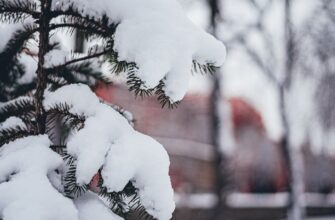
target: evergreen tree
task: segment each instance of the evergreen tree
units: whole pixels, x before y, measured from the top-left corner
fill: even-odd
[[[131,126],[131,119],[125,111],[117,106],[108,104],[98,99],[87,85],[93,86],[98,80],[110,84],[112,75],[126,74],[129,90],[140,96],[155,94],[162,106],[174,107],[185,94],[189,76],[193,72],[209,73],[216,67],[221,65],[225,55],[225,47],[209,35],[193,26],[183,14],[177,2],[165,0],[102,0],[98,1],[80,0],[0,0],[0,35],[4,43],[0,45],[0,146],[0,219],[100,219],[129,219],[134,214],[138,215],[135,219],[170,219],[174,208],[173,193],[168,173],[169,159],[163,147],[153,139],[134,130]],[[65,50],[54,35],[61,30],[70,35],[76,31],[80,31],[86,40],[98,43],[85,53],[72,53]],[[100,69],[107,62],[110,68],[107,74]]]

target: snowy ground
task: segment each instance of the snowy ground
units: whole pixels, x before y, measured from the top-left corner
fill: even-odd
[[[268,208],[278,208],[285,207],[288,199],[288,193],[275,193],[261,194],[239,193],[231,193],[227,198],[227,202],[229,207],[236,208],[257,208],[261,207]],[[179,194],[174,196],[178,207],[184,207],[202,209],[212,208],[215,204],[216,199],[214,195],[209,193],[205,193],[203,194],[181,195]],[[335,194],[324,195],[317,193],[305,193],[305,198],[306,206],[311,207],[335,207]]]
[[[332,216],[328,217],[322,217],[310,218],[305,219],[307,220],[334,220],[335,218],[335,216]]]

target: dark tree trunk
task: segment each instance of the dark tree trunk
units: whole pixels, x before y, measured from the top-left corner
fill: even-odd
[[[221,144],[222,136],[221,138],[222,132],[222,121],[220,115],[222,114],[221,110],[222,100],[220,82],[221,79],[219,71],[213,76],[213,89],[211,99],[211,107],[212,129],[212,144],[214,148],[215,177],[216,178],[215,185],[215,194],[217,197],[217,202],[214,208],[213,213],[213,220],[223,220],[223,213],[225,209],[226,201],[225,203],[226,194],[225,194],[227,186],[227,180],[228,174],[226,164],[226,156],[224,155],[222,143]]]
[[[34,97],[35,97],[36,112],[37,134],[41,134],[45,133],[46,123],[46,118],[45,111],[43,107],[44,91],[46,89],[47,79],[46,73],[44,67],[44,58],[45,54],[49,51],[49,30],[50,16],[51,0],[41,0],[41,14],[38,22],[39,24],[39,46],[38,59],[37,80],[37,84],[35,93]]]
[[[215,187],[215,194],[217,198],[217,202],[213,210],[213,215],[212,220],[223,220],[223,215],[225,204],[225,194],[227,183],[226,158],[223,152],[221,140],[222,130],[222,126],[223,126],[221,118],[222,97],[221,94],[222,91],[221,86],[221,74],[218,70],[213,76],[213,85],[211,97],[211,109],[212,131],[211,130],[212,138],[212,144],[214,148],[215,177],[216,178]],[[213,35],[215,35],[216,29],[216,20],[220,14],[218,0],[209,0],[209,3],[211,11],[211,18],[210,18]]]

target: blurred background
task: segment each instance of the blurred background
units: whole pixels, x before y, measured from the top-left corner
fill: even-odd
[[[97,85],[96,93],[105,100],[116,104],[133,113],[136,129],[152,136],[165,146],[171,158],[171,167],[170,172],[176,194],[177,209],[174,218],[184,220],[257,220],[290,219],[294,220],[309,219],[335,219],[335,109],[335,0],[180,0],[190,19],[198,26],[211,33],[227,45],[228,54],[225,65],[212,76],[194,75],[188,94],[176,109],[162,109],[154,97],[135,98],[122,83],[110,85]],[[76,49],[81,50],[85,45],[81,45],[80,35],[77,35]]]

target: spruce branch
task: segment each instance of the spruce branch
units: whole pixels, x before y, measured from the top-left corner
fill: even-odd
[[[83,185],[81,186],[77,184],[76,179],[76,159],[70,155],[66,153],[65,154],[63,157],[63,158],[66,163],[68,167],[63,179],[64,189],[65,196],[69,197],[70,198],[77,198],[81,196],[87,192],[89,188],[89,186],[87,185]]]
[[[78,58],[75,58],[71,60],[66,62],[63,64],[50,68],[46,69],[46,71],[51,72],[57,71],[55,70],[58,69],[64,69],[66,66],[74,64],[79,62],[83,62],[88,60],[91,59],[99,57],[105,54],[107,54],[108,51],[104,50],[105,51],[97,52],[88,52],[90,53],[86,56]]]
[[[26,18],[30,16],[34,18],[39,18],[40,14],[37,10],[37,6],[36,2],[25,0],[27,1],[21,0],[0,0],[0,21],[8,23],[15,23],[24,21]]]
[[[137,97],[138,96],[142,97],[149,96],[155,94],[158,100],[162,107],[163,108],[166,106],[171,109],[176,108],[180,102],[179,101],[175,102],[174,102],[165,94],[164,87],[164,82],[162,79],[159,83],[155,88],[151,89],[149,89],[145,88],[144,83],[140,78],[136,76],[136,70],[128,72],[127,79],[127,83],[129,91],[133,91]]]
[[[13,89],[8,93],[11,98],[16,98],[20,96],[23,96],[31,94],[34,89],[35,89],[36,85],[36,83],[34,79],[32,82],[21,84],[22,83],[18,83],[14,85],[13,84]]]
[[[137,77],[136,73],[137,69],[130,69],[127,73],[127,80],[126,82],[128,86],[129,91],[133,91],[137,97],[138,96],[143,97],[152,95],[154,91],[154,89],[148,89],[144,86],[144,82],[138,77]]]
[[[97,186],[100,190],[98,194],[101,197],[105,199],[109,203],[109,207],[113,212],[122,217],[126,217],[126,214],[129,210],[125,201],[125,198],[136,193],[136,189],[133,187],[130,189],[134,191],[132,192],[127,191],[127,189],[126,189],[129,184],[127,185],[123,191],[119,192],[108,192],[107,188],[103,186],[103,180],[104,179],[100,178]]]
[[[67,80],[62,77],[56,76],[49,74],[48,75],[47,81],[50,86],[49,90],[52,91],[54,91],[61,87],[66,85],[69,84],[70,84]]]
[[[103,186],[103,180],[99,171],[98,175],[99,179],[97,187],[100,189],[98,195],[103,198],[109,202],[109,208],[115,213],[123,218],[128,219],[133,216],[137,216],[136,220],[137,219],[154,220],[154,218],[146,212],[145,208],[140,204],[140,198],[137,190],[134,186],[132,182],[130,181],[121,192],[108,192],[107,188]]]
[[[56,140],[56,138],[60,131],[66,130],[70,131],[71,130],[79,130],[83,128],[84,127],[84,123],[86,118],[82,115],[74,114],[70,112],[70,106],[64,103],[60,103],[50,108],[46,113],[46,132],[51,140]],[[64,134],[60,136],[65,139],[67,135]],[[64,141],[60,141],[64,143],[66,142]],[[68,131],[67,134],[69,133]]]
[[[16,82],[16,79],[23,75],[24,71],[22,66],[18,62],[17,55],[21,52],[24,47],[26,42],[31,38],[34,33],[38,30],[35,25],[27,25],[22,29],[16,31],[3,50],[0,54],[0,68],[2,72],[0,76],[1,82],[12,85]]]
[[[134,63],[129,63],[125,61],[118,61],[118,56],[116,52],[112,50],[110,50],[105,57],[110,64],[111,65],[110,72],[116,74],[127,73],[127,80],[126,82],[128,86],[129,91],[134,92],[136,96],[144,97],[153,95],[154,93],[157,97],[157,99],[163,108],[166,106],[171,109],[176,108],[180,102],[174,102],[165,94],[164,89],[164,80],[160,81],[159,85],[152,89],[145,88],[145,83],[137,76],[138,66]],[[216,67],[212,64],[202,65],[193,61],[193,69],[195,72],[199,72],[203,74],[210,73],[214,72]],[[108,41],[108,47],[113,49],[113,41]]]
[[[94,61],[93,61],[88,60],[84,61],[67,65],[62,65],[48,69],[47,70],[48,78],[61,79],[63,84],[78,83],[94,84],[96,80],[101,81],[108,84],[111,83],[111,79],[105,75],[100,71],[100,68],[97,68],[94,62]]]
[[[114,33],[116,28],[113,24],[113,26],[106,27],[102,27],[93,22],[83,19],[75,17],[73,17],[66,19],[65,17],[61,23],[55,23],[50,26],[50,29],[53,30],[63,29],[67,29],[72,33],[76,30],[83,30],[84,38],[86,39],[93,38],[91,37],[106,39],[111,38]]]
[[[51,117],[59,116],[59,117],[63,118],[63,122],[66,124],[70,125],[71,128],[80,130],[80,129],[84,127],[84,125],[86,118],[84,115],[75,114],[70,112],[70,108],[71,108],[68,104],[64,103],[59,103],[54,106],[47,111],[46,114]]]
[[[155,95],[157,96],[157,100],[158,100],[162,107],[163,109],[166,105],[169,109],[173,109],[177,107],[180,103],[180,101],[175,101],[177,102],[172,101],[165,93],[164,88],[165,85],[162,79],[159,84],[155,89]]]
[[[64,162],[66,166],[64,175],[62,177],[62,183],[64,187],[64,192],[63,192],[66,197],[73,199],[73,198],[77,198],[85,194],[89,189],[89,185],[86,184],[82,186],[79,186],[76,181],[76,160],[72,155],[68,154],[66,149],[66,145],[60,144],[62,145],[51,145],[50,148],[55,152],[62,156]]]
[[[20,138],[26,137],[34,134],[35,133],[33,129],[29,129],[23,128],[19,126],[14,126],[16,127],[8,128],[7,128],[0,130],[0,146],[1,146],[17,139]]]
[[[204,75],[207,74],[211,74],[215,73],[215,72],[217,68],[213,63],[201,64],[195,61],[193,61],[192,70],[191,68],[192,73],[199,73]]]
[[[111,21],[107,15],[103,15],[98,18],[91,17],[87,15],[84,15],[79,11],[72,5],[73,6],[69,6],[66,10],[62,10],[60,5],[60,8],[57,8],[51,12],[51,16],[52,18],[56,18],[61,16],[63,19],[62,18],[63,23],[70,23],[75,24],[82,27],[85,26],[96,30],[95,31],[106,33],[105,34],[107,38],[107,36],[111,37],[114,33],[116,29],[117,24]]]
[[[32,115],[33,115],[35,109],[34,106],[35,104],[33,99],[29,97],[22,97],[15,100],[10,101],[9,103],[3,104],[0,108],[0,123],[5,121],[8,118],[13,116],[22,118],[31,116]]]

